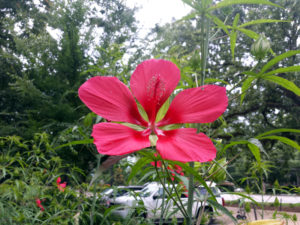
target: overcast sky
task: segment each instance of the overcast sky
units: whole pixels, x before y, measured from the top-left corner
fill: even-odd
[[[153,27],[157,23],[161,25],[172,21],[172,18],[179,19],[188,14],[191,10],[191,8],[180,0],[125,0],[125,3],[131,8],[135,6],[140,8],[136,13],[136,19],[139,23],[142,31],[142,34],[146,34],[149,29]]]

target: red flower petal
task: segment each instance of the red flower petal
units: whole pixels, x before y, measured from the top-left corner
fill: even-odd
[[[78,92],[80,98],[92,111],[108,120],[126,122],[146,126],[147,122],[143,120],[138,110],[136,103],[132,94],[126,85],[124,84],[115,77],[102,77],[98,76],[92,78],[87,81],[80,87]]]
[[[157,125],[160,126],[169,124],[180,123],[207,123],[215,121],[221,114],[225,111],[228,104],[228,99],[226,95],[226,88],[215,85],[206,85],[201,87],[195,88],[187,89],[181,92],[174,98],[166,115]]]
[[[196,134],[196,129],[190,128],[184,128],[180,129],[165,131],[164,132],[165,135],[159,135],[157,143],[157,149],[162,158],[169,160],[173,160],[183,162],[188,162],[192,161],[205,162],[213,160],[216,156],[216,149],[212,142],[205,134],[201,133]]]
[[[114,123],[101,123],[94,125],[92,135],[94,139],[94,143],[96,146],[99,153],[109,155],[121,155],[128,154],[133,152],[150,146],[149,136],[142,133],[144,132],[137,131],[123,125]]]
[[[61,179],[62,178],[58,177],[56,182],[58,186],[61,182]]]
[[[141,104],[147,113],[149,118],[150,122],[154,122],[159,109],[168,98],[171,94],[177,85],[180,79],[180,72],[176,65],[169,61],[153,59],[142,62],[142,63],[138,65],[136,69],[132,75],[130,82],[130,86],[132,91],[134,95]]]

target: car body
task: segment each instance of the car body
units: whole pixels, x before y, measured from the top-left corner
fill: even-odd
[[[117,186],[104,190],[101,194],[101,202],[107,205],[108,206],[113,202],[114,202],[116,198],[120,197],[128,193],[134,192],[138,192],[142,190],[144,186],[132,185],[130,186]]]
[[[142,215],[144,217],[156,220],[160,218],[162,205],[164,201],[165,209],[164,219],[170,219],[174,218],[179,219],[183,219],[184,217],[180,210],[178,210],[178,206],[172,199],[168,198],[168,196],[165,191],[165,198],[163,198],[164,193],[162,185],[158,183],[154,182],[153,183],[149,183],[140,191],[138,196],[124,195],[116,198],[112,205],[116,206],[114,213],[124,218],[131,214],[139,208],[143,208]],[[215,211],[214,207],[204,200],[211,196],[207,193],[207,190],[202,186],[199,187],[195,188],[195,195],[194,200],[196,200],[193,205],[192,212],[194,217],[198,216],[205,203],[204,211],[211,214]],[[220,190],[213,184],[210,188],[214,194],[219,204],[224,204],[224,200],[220,197]],[[180,194],[180,198],[183,204],[183,205],[187,205],[188,198],[187,196],[187,192],[182,191]],[[167,186],[168,190],[172,188],[171,186]]]

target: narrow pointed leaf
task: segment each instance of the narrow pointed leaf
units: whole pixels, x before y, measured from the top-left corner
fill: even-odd
[[[229,83],[223,80],[214,78],[206,78],[204,82],[205,84],[209,84],[219,82],[224,84],[229,85]]]
[[[282,128],[280,129],[276,129],[266,132],[255,137],[255,138],[259,139],[260,137],[264,137],[264,136],[276,133],[288,132],[295,133],[300,133],[300,129],[294,129]]]
[[[289,67],[281,68],[271,71],[267,73],[263,74],[263,76],[266,76],[280,73],[295,72],[300,71],[300,66],[291,66]]]
[[[236,145],[247,144],[249,143],[249,141],[243,140],[241,141],[234,141],[230,143],[225,146],[224,147],[222,150],[218,151],[218,157],[222,156],[223,153],[229,148]]]
[[[250,150],[254,156],[257,162],[260,162],[261,161],[260,150],[256,145],[249,142],[248,145],[248,146]]]
[[[206,16],[210,19],[217,25],[218,25],[218,27],[224,30],[227,35],[229,35],[229,32],[226,25],[217,17],[213,15],[209,14],[206,14]]]
[[[92,144],[93,143],[93,139],[86,139],[84,140],[74,141],[66,143],[67,144],[60,145],[54,148],[54,150],[69,146],[76,145],[88,144]]]
[[[154,160],[150,158],[148,158],[142,157],[144,158],[140,158],[135,164],[132,168],[131,172],[128,178],[128,182],[129,181],[134,177],[135,177],[137,173],[141,171],[143,167],[149,164]]]
[[[236,28],[239,21],[240,15],[238,12],[235,16],[233,23],[233,28]]]
[[[242,93],[240,103],[241,106],[242,104],[247,91],[250,87],[252,83],[256,78],[257,77],[248,77],[244,82],[242,86]]]
[[[249,37],[256,40],[256,38],[257,40],[259,36],[260,35],[255,32],[254,31],[243,28],[241,28],[237,27],[236,29],[241,32],[248,36]]]
[[[267,80],[275,83],[293,92],[297,95],[300,96],[300,88],[298,87],[292,82],[283,78],[278,76],[271,75],[269,76],[263,77],[264,80]]]
[[[259,75],[254,72],[250,71],[246,71],[244,72],[243,73],[243,74],[251,76],[258,77],[258,76]]]
[[[286,52],[278,56],[277,56],[271,60],[265,65],[263,67],[260,73],[261,74],[265,73],[266,71],[274,65],[278,63],[280,61],[284,59],[295,55],[300,53],[300,50],[293,50]]]
[[[245,23],[239,26],[240,28],[248,26],[257,24],[270,23],[285,22],[290,22],[292,21],[282,20],[266,19],[258,19],[260,20],[255,20],[248,22]]]
[[[267,0],[225,0],[223,1],[222,1],[213,6],[208,9],[209,11],[224,7],[225,7],[237,4],[260,4],[273,6],[281,8],[284,8],[279,5],[273,3]]]
[[[230,211],[221,205],[217,202],[210,199],[207,199],[208,202],[217,209],[232,219],[232,222],[233,220],[236,224],[238,222],[236,218],[234,217]]]
[[[267,136],[259,138],[260,140],[265,139],[277,140],[294,148],[295,148],[300,151],[300,147],[297,142],[294,141],[288,138],[280,136]]]
[[[230,44],[232,56],[233,61],[234,59],[234,54],[236,42],[237,37],[237,33],[236,31],[232,31],[230,35]]]

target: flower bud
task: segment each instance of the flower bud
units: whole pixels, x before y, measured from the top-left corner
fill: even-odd
[[[251,54],[256,57],[255,58],[259,60],[263,59],[270,50],[271,48],[270,43],[267,39],[264,34],[261,34],[259,38],[252,44],[251,49]]]

